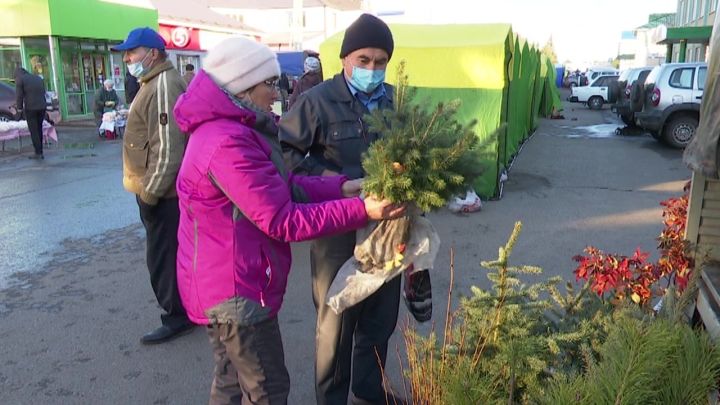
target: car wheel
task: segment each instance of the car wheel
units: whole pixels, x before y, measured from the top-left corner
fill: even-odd
[[[4,113],[0,113],[0,122],[6,122],[13,121],[13,117],[9,115]]]
[[[671,146],[675,148],[684,148],[694,136],[698,126],[698,121],[695,117],[685,116],[680,116],[671,120],[665,127],[663,136],[665,141]]]
[[[634,119],[633,115],[621,114],[620,113],[620,117],[623,123],[628,126],[634,126]]]
[[[598,96],[594,96],[589,99],[587,103],[589,108],[592,109],[598,110],[602,108],[604,102],[602,98]]]

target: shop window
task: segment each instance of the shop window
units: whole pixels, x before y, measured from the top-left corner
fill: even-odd
[[[0,43],[0,81],[10,84],[14,84],[14,72],[17,67],[22,65],[21,58],[20,48],[13,46],[5,46]]]

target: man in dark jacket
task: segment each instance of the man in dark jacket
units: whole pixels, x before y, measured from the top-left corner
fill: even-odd
[[[135,97],[139,90],[140,86],[136,77],[132,76],[128,70],[125,76],[124,85],[126,104],[129,106],[133,101]]]
[[[30,156],[31,159],[44,159],[43,150],[43,140],[42,125],[46,112],[45,86],[42,78],[32,74],[19,66],[15,72],[16,96],[16,105],[18,112],[23,111],[28,124],[34,149],[34,155]]]
[[[331,175],[340,173],[354,179],[365,176],[361,164],[361,156],[380,135],[369,131],[362,118],[371,110],[392,108],[392,87],[384,83],[385,70],[394,49],[393,37],[387,25],[376,17],[365,13],[346,30],[341,49],[343,71],[301,95],[291,110],[283,116],[280,122],[279,137],[282,143],[287,166],[296,172],[311,175]],[[385,366],[389,339],[396,327],[400,294],[400,277],[391,280],[364,301],[337,315],[326,303],[328,289],[342,264],[354,254],[355,231],[312,242],[311,256],[313,300],[318,314],[316,332],[316,398],[319,405],[346,405],[349,389],[353,389],[353,404],[386,404],[386,394],[383,388],[381,367]]]

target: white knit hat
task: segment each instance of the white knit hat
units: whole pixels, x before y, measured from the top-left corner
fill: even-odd
[[[304,71],[307,72],[314,71],[318,71],[320,68],[320,60],[315,57],[310,56],[305,59],[304,64]]]
[[[203,68],[216,84],[225,89],[232,94],[236,94],[246,90],[266,80],[280,75],[280,68],[275,53],[266,46],[248,38],[240,37],[232,37],[222,41],[209,51],[203,63]]]

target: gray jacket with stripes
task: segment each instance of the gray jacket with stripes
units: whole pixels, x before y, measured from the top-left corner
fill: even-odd
[[[138,195],[143,202],[154,206],[160,198],[176,197],[176,177],[181,164],[188,137],[180,131],[174,118],[173,109],[178,98],[186,89],[186,84],[170,61],[166,61],[154,67],[140,79],[141,87],[131,105],[123,141],[123,184],[126,190]]]
[[[379,135],[369,131],[363,117],[370,111],[351,94],[343,74],[339,73],[332,78],[312,88],[301,95],[291,109],[283,115],[280,121],[279,138],[282,144],[286,166],[298,174],[321,175],[324,170],[328,170],[345,175],[352,179],[363,177],[362,155]],[[393,87],[384,82],[387,96],[380,100],[378,108],[383,109],[392,108]]]

